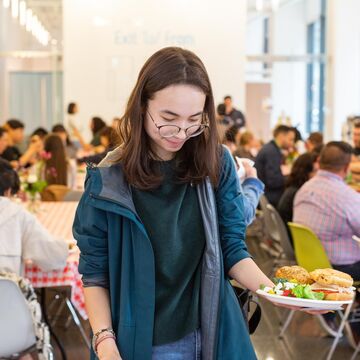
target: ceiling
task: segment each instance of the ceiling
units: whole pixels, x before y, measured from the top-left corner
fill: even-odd
[[[62,0],[26,0],[27,7],[32,9],[33,13],[37,16],[39,20],[48,31],[51,39],[56,39],[59,45],[62,41]]]

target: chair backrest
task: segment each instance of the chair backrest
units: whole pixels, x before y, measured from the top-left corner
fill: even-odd
[[[36,344],[35,332],[32,317],[29,308],[23,295],[17,284],[10,280],[0,278],[0,357],[9,357],[14,354],[27,350]]]
[[[83,192],[81,191],[69,190],[71,191],[67,192],[65,196],[63,197],[62,201],[70,201],[68,202],[76,201],[80,201],[81,198],[83,194]]]
[[[64,185],[62,185],[53,184],[48,186],[42,191],[41,196],[42,201],[62,201],[65,196],[70,190],[71,189]]]
[[[274,220],[268,208],[268,205],[270,205],[269,201],[267,199],[263,194],[260,198],[260,205],[263,215],[264,222],[265,226],[265,231],[268,236],[273,240],[280,242],[280,236],[277,225],[274,221]]]
[[[308,271],[312,271],[319,268],[332,268],[327,255],[323,246],[321,242],[314,232],[309,228],[305,226],[291,222],[289,222],[288,225],[290,229],[292,236],[294,244],[295,256],[298,264],[304,268]]]
[[[295,260],[295,256],[294,251],[292,247],[288,232],[284,223],[281,217],[277,211],[271,204],[267,204],[267,206],[266,207],[270,214],[271,219],[273,223],[277,230],[277,234],[279,239],[280,244],[287,259],[291,260]]]

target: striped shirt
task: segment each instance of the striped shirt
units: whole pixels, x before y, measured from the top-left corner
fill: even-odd
[[[303,185],[296,195],[294,203],[294,214],[293,221],[311,228],[321,241],[326,251],[331,263],[337,265],[345,265],[352,264],[360,260],[360,246],[351,238],[354,235],[360,236],[360,194],[349,187],[339,175],[323,170],[319,170],[315,177],[310,180]]]

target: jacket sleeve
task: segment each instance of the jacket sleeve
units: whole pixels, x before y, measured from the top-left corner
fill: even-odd
[[[250,225],[253,221],[255,217],[256,213],[256,209],[259,203],[259,200],[264,191],[264,185],[259,179],[255,178],[246,178],[242,184],[242,189],[244,197],[243,198],[244,203],[245,221],[246,225]]]
[[[43,270],[46,271],[61,269],[65,267],[68,254],[68,246],[64,239],[58,238],[54,238],[47,230],[37,219],[34,215],[26,211],[21,212],[22,222],[22,258],[31,260]]]
[[[220,181],[215,193],[217,205],[219,228],[220,238],[225,270],[226,274],[238,261],[250,257],[245,242],[245,235],[246,229],[243,194],[240,187],[240,183],[237,175],[234,162],[229,152],[224,148],[221,169]]]
[[[75,216],[73,227],[73,234],[81,251],[79,265],[79,271],[82,275],[82,279],[84,287],[97,286],[108,288],[108,251],[107,228],[107,219],[106,212],[96,208],[89,203],[89,192],[86,190],[79,203]]]

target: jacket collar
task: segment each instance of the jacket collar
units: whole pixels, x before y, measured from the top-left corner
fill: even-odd
[[[111,202],[116,203],[127,208],[136,214],[136,210],[132,199],[131,188],[127,182],[124,175],[121,163],[118,162],[121,150],[119,147],[109,152],[106,156],[96,167],[92,166],[88,166],[88,176],[90,192],[92,195]]]

